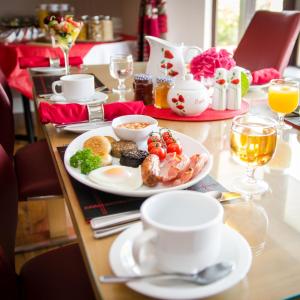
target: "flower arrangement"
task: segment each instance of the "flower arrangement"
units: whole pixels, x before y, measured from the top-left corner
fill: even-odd
[[[195,79],[200,80],[203,78],[213,78],[216,68],[224,68],[229,70],[236,65],[231,53],[224,49],[217,51],[216,48],[211,48],[193,58],[190,64],[190,70],[193,75]]]

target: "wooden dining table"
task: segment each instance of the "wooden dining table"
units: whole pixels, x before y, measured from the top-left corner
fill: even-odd
[[[249,273],[239,283],[225,291],[209,298],[210,299],[253,299],[257,300],[266,299],[284,299],[295,294],[300,294],[300,159],[300,132],[294,129],[278,135],[276,152],[272,160],[266,165],[257,169],[256,176],[267,181],[270,187],[270,191],[254,200],[256,207],[264,218],[264,223],[254,217],[241,219],[241,224],[248,225],[252,232],[243,232],[243,228],[236,227],[246,238],[251,246],[259,243],[264,246],[259,253],[254,253],[251,267]],[[57,150],[59,146],[67,145],[78,135],[62,130],[58,131],[52,124],[42,125],[43,132],[48,142],[59,177],[65,200],[75,229],[82,254],[97,299],[111,300],[122,299],[151,299],[130,289],[124,284],[100,284],[99,275],[112,274],[112,270],[109,263],[109,254],[111,246],[117,235],[95,240],[90,225],[86,222],[67,172]],[[190,122],[158,120],[160,126],[170,128],[189,136],[202,143],[209,151],[213,158],[213,165],[210,175],[229,190],[235,177],[242,175],[245,171],[244,167],[233,160],[230,153],[229,137],[232,119],[218,121],[202,122]],[[268,107],[266,97],[256,97],[254,92],[249,92],[246,98],[250,106],[250,112],[261,115],[273,115]],[[84,72],[92,73],[97,77],[110,89],[117,86],[117,81],[111,78],[108,65],[89,66]],[[146,63],[134,63],[134,73],[144,72]],[[109,101],[115,101],[117,96],[109,93]],[[132,99],[132,94],[127,94],[127,100]],[[230,211],[238,216],[239,211]],[[225,211],[232,208],[224,206]],[[127,82],[130,87],[132,79]]]

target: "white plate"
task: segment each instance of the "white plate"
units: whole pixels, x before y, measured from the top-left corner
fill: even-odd
[[[250,268],[252,260],[252,254],[248,243],[239,233],[225,225],[223,225],[221,252],[216,262],[225,261],[231,261],[235,263],[235,268],[228,276],[212,284],[204,286],[198,286],[194,284],[177,281],[147,280],[133,282],[127,283],[127,286],[135,291],[148,296],[161,299],[197,299],[212,296],[232,287],[245,277]],[[113,243],[110,252],[109,259],[111,267],[114,273],[119,276],[147,274],[155,272],[154,268],[145,270],[136,265],[132,255],[132,245],[135,238],[142,230],[142,224],[140,223],[131,227],[119,235]]]
[[[79,150],[82,150],[84,142],[89,138],[96,135],[111,136],[118,139],[115,135],[111,126],[107,126],[97,129],[88,131],[74,139],[67,147],[64,158],[64,164],[69,174],[78,181],[90,187],[106,192],[124,196],[143,197],[147,197],[154,194],[174,190],[180,190],[185,189],[195,184],[206,176],[212,168],[212,157],[204,146],[199,142],[179,132],[173,131],[175,136],[181,141],[184,153],[189,156],[198,153],[207,153],[209,158],[205,166],[197,176],[188,182],[184,184],[173,187],[167,187],[160,184],[151,188],[143,185],[143,186],[136,190],[125,190],[99,185],[89,180],[88,176],[81,174],[79,169],[71,167],[69,161],[71,156]],[[140,145],[139,149],[146,149],[145,145]],[[118,164],[118,160],[114,160],[114,164]]]
[[[94,95],[86,99],[75,100],[69,99],[73,101],[71,101],[67,100],[64,96],[60,95],[53,94],[49,99],[49,101],[55,102],[58,103],[86,103],[84,104],[99,102],[105,102],[108,98],[107,94],[104,94],[106,93],[96,91]]]
[[[34,72],[45,73],[55,73],[60,74],[65,72],[65,68],[61,67],[38,67],[34,68],[29,69]]]

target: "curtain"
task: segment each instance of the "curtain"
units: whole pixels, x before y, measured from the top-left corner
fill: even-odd
[[[156,37],[165,38],[167,31],[167,17],[165,3],[166,5],[166,0],[141,0],[140,5],[139,19],[138,28],[138,53],[137,57],[138,61],[147,61],[149,57],[149,50],[150,52],[149,46],[145,38],[146,35],[154,36]]]

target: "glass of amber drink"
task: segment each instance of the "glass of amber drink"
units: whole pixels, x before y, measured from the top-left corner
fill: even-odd
[[[268,93],[268,102],[271,109],[278,114],[279,120],[279,124],[278,129],[281,130],[289,129],[292,127],[284,123],[284,118],[285,114],[291,113],[297,108],[299,100],[299,83],[296,81],[281,79],[275,79],[271,81]]]
[[[249,115],[234,117],[231,129],[230,142],[232,157],[241,164],[246,166],[247,170],[245,176],[239,177],[234,180],[234,189],[239,192],[246,195],[252,195],[264,193],[268,190],[268,185],[265,181],[254,178],[255,169],[268,163],[271,159],[275,151],[277,137],[276,126],[276,122],[272,119],[268,117]]]

